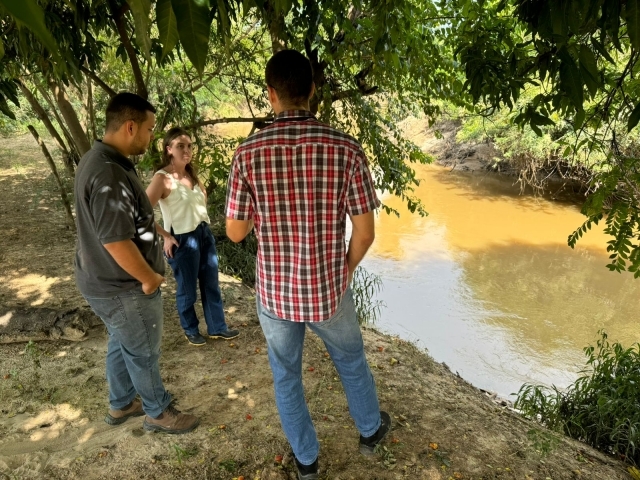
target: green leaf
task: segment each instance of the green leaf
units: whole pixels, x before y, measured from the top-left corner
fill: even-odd
[[[162,60],[170,52],[174,49],[179,39],[178,27],[176,17],[171,4],[171,0],[158,0],[156,8],[156,12],[157,24],[159,32],[159,39],[163,47],[162,52]]]
[[[561,62],[560,71],[560,86],[562,91],[568,96],[575,108],[579,110],[583,108],[583,104],[584,96],[582,80],[578,68],[572,58],[566,50],[561,50],[560,53]]]
[[[615,65],[615,61],[613,58],[606,49],[603,44],[594,37],[591,38],[592,43],[597,51],[607,60],[611,63]]]
[[[640,120],[640,102],[638,102],[638,103],[633,110],[630,115],[628,121],[628,131],[630,131],[637,125]]]
[[[150,57],[151,41],[149,35],[149,31],[150,21],[149,17],[151,7],[150,0],[127,0],[134,18],[135,34],[136,42],[141,49],[147,61],[150,61]]]
[[[17,87],[13,80],[4,80],[0,82],[0,94],[4,95],[5,97],[17,106],[20,107],[19,99],[17,93]]]
[[[0,96],[0,112],[12,119],[16,120],[15,114],[12,112],[5,98],[1,95]]]
[[[592,51],[588,46],[583,44],[580,48],[579,58],[580,66],[580,71],[591,96],[594,96],[601,84],[596,59]]]
[[[56,41],[48,30],[45,23],[44,12],[36,2],[36,0],[0,0],[0,2],[5,8],[11,16],[31,30],[33,33],[42,43],[57,61],[61,63],[61,68],[65,68],[64,64],[60,55],[58,45]],[[3,113],[7,113],[2,110]]]
[[[584,109],[581,109],[577,111],[577,112],[574,119],[574,128],[575,130],[579,130],[582,126],[584,124],[585,116],[586,118],[586,113]]]
[[[633,49],[640,50],[640,0],[627,0],[626,5],[627,30]]]
[[[206,63],[206,59],[208,51],[211,19],[209,9],[209,0],[171,0],[171,4],[176,17],[180,41],[188,57],[200,75],[202,75]]]
[[[0,58],[1,60],[4,56],[5,52],[4,48],[4,44],[0,39]]]

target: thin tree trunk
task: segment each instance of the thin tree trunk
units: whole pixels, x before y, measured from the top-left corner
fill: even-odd
[[[280,36],[286,33],[285,21],[284,17],[276,13],[273,0],[269,0],[264,3],[264,8],[266,12],[266,17],[267,25],[271,40],[272,53],[274,54],[282,50],[287,48],[287,39]]]
[[[93,93],[92,82],[90,77],[86,76],[87,90],[87,108],[89,116],[89,124],[91,139],[93,141],[97,139],[97,134],[95,116],[93,97]]]
[[[41,95],[46,100],[58,123],[70,148],[77,156],[78,148],[73,138],[69,132],[63,120],[60,116],[56,105],[47,91],[47,90],[40,85],[36,83],[36,87]]]
[[[63,86],[52,81],[49,85],[54,95],[54,98],[67,125],[81,156],[91,149],[91,145],[78,118],[76,113],[71,104]]]
[[[136,93],[144,99],[148,99],[148,92],[135,50],[130,39],[126,28],[124,15],[129,8],[128,4],[125,3],[117,12],[112,12],[114,21],[122,43],[129,58],[134,76],[136,87]]]
[[[56,142],[62,153],[63,158],[63,162],[67,171],[72,179],[74,176],[74,164],[71,158],[69,151],[62,138],[54,126],[45,110],[32,93],[22,79],[18,79],[18,83],[23,95],[27,100],[38,117],[45,126],[47,130]]]
[[[115,96],[116,92],[110,87],[99,77],[94,72],[83,66],[79,66],[80,70],[84,73],[90,78],[108,94],[111,98]]]
[[[59,187],[62,201],[64,206],[69,223],[73,231],[76,231],[75,221],[73,217],[70,204],[64,187],[60,178],[55,164],[46,146],[39,136],[33,125],[28,125],[27,127],[37,142],[39,144],[48,163]]]

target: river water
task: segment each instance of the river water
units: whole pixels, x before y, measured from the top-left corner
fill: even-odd
[[[575,203],[563,203],[521,194],[511,179],[479,172],[465,173],[434,166],[418,166],[416,175],[423,180],[416,192],[430,214],[425,218],[409,213],[398,198],[382,197],[385,203],[399,210],[400,218],[382,213],[377,219],[376,242],[363,262],[364,268],[383,277],[384,289],[378,296],[386,305],[376,326],[382,330],[415,342],[474,385],[506,397],[517,391],[525,381],[565,387],[575,379],[584,362],[583,347],[596,342],[598,329],[605,328],[610,338],[629,346],[640,339],[638,316],[640,304],[640,280],[627,273],[620,274],[607,270],[606,236],[600,227],[588,232],[573,251],[566,243],[568,235],[585,220]]]

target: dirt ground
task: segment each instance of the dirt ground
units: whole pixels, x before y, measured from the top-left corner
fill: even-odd
[[[179,408],[202,416],[200,427],[189,435],[173,436],[144,433],[140,417],[113,428],[105,423],[107,389],[104,372],[106,337],[104,328],[88,309],[74,284],[72,263],[75,238],[67,226],[55,183],[35,142],[28,136],[0,140],[0,218],[5,240],[0,251],[0,479],[259,479],[282,480],[296,478],[290,450],[281,430],[275,405],[265,343],[256,317],[254,293],[232,278],[221,276],[228,323],[242,332],[233,342],[211,341],[199,349],[188,345],[181,332],[174,303],[175,285],[167,267],[167,284],[163,290],[165,326],[161,364],[164,379]],[[381,406],[392,414],[393,428],[382,450],[373,458],[362,457],[357,450],[358,434],[349,416],[340,381],[322,343],[310,333],[306,341],[303,375],[308,404],[321,441],[320,470],[321,479],[629,479],[624,464],[581,444],[549,432],[501,406],[411,344],[368,328],[364,330],[366,351],[376,379]],[[35,331],[16,328],[16,318],[45,326]]]

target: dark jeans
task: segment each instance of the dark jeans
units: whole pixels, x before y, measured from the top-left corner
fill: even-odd
[[[180,245],[174,249],[173,258],[167,258],[168,262],[172,269],[177,285],[176,301],[181,325],[187,335],[193,335],[199,333],[199,323],[195,310],[195,305],[197,298],[197,285],[199,281],[201,297],[208,334],[214,335],[227,330],[218,278],[218,258],[215,244],[215,240],[207,223],[202,222],[194,231],[182,234],[173,234]]]
[[[106,325],[109,335],[106,363],[106,374],[109,387],[109,396],[110,408],[114,410],[122,409],[134,399],[137,393],[141,396],[144,411],[151,417],[157,417],[164,411],[171,401],[171,397],[164,387],[160,375],[159,362],[160,348],[163,326],[163,310],[160,289],[150,295],[146,295],[138,288],[111,298],[101,298],[85,297],[90,306]]]

